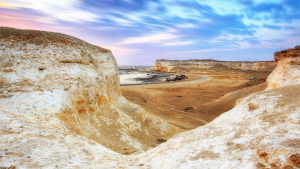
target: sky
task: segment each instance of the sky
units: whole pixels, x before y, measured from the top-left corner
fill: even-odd
[[[154,65],[155,60],[162,59],[178,60],[201,59],[213,59],[227,61],[265,61],[274,60],[273,53],[285,49],[300,45],[300,0],[34,0],[0,0],[0,26],[12,27],[16,28],[41,30],[64,33],[81,39],[95,45],[106,48],[111,50],[119,65]]]

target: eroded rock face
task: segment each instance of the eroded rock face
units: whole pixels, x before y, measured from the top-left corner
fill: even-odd
[[[272,89],[285,86],[296,84],[300,84],[300,70],[299,72],[300,66],[300,46],[295,46],[294,48],[285,50],[278,52],[274,52],[274,57],[277,63],[277,67],[276,68],[271,74],[268,78],[267,81],[269,84],[268,89]]]
[[[166,72],[187,73],[216,73],[221,72],[225,70],[231,70],[235,69],[242,70],[263,71],[272,71],[276,66],[276,62],[272,61],[256,62],[241,62],[227,61],[207,60],[157,60],[153,69],[151,70],[156,71]]]
[[[89,44],[79,39],[64,34],[0,27],[0,34],[0,157],[0,164],[14,160],[32,163],[27,157],[38,157],[41,152],[53,146],[53,150],[49,150],[48,155],[54,155],[59,148],[56,146],[63,147],[68,155],[67,149],[77,148],[81,149],[86,144],[97,145],[95,151],[103,146],[117,152],[127,154],[147,150],[158,145],[157,138],[167,139],[181,130],[151,115],[138,106],[127,101],[121,94],[119,87],[119,76],[116,61],[110,50]],[[86,150],[83,154],[93,154],[93,148]],[[17,155],[9,152],[18,151]],[[73,158],[80,158],[75,153]]]

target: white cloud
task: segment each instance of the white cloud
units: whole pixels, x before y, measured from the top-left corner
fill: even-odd
[[[13,9],[23,8],[32,9],[40,12],[44,14],[46,14],[46,16],[44,16],[45,20],[49,20],[53,23],[53,20],[61,20],[73,22],[92,21],[96,21],[99,16],[91,12],[79,9],[78,6],[81,2],[77,0],[40,0],[35,1],[29,0],[2,0],[0,7],[9,8],[15,8]],[[35,21],[40,22],[46,22],[37,18]]]
[[[119,24],[120,25],[127,26],[131,26],[133,22],[132,22],[128,20],[115,17],[109,16],[108,15],[108,19],[109,19]]]
[[[165,43],[162,45],[167,46],[173,46],[184,45],[188,45],[196,43],[193,41],[182,41],[180,42],[175,42]]]
[[[237,42],[242,41],[246,38],[253,38],[253,36],[245,35],[236,35],[225,33],[222,34],[224,35],[221,35],[212,39],[208,40],[208,42],[215,43],[229,41],[233,41]]]
[[[225,51],[223,50],[227,51],[232,50],[237,50],[232,48],[225,49],[227,48],[222,49],[218,48],[213,48],[211,49],[196,50],[189,51],[177,52],[170,53],[172,54],[187,53],[201,53],[206,52],[221,51]]]
[[[91,27],[91,29],[102,30],[116,30],[117,28],[118,27],[108,26],[99,26],[95,27]]]
[[[255,5],[256,4],[265,3],[281,3],[285,0],[254,0]]]
[[[114,56],[126,56],[135,54],[139,52],[139,50],[137,49],[126,48],[121,46],[105,46],[101,45],[101,47],[111,50],[111,52],[112,52]]]
[[[171,16],[175,16],[185,19],[197,19],[202,16],[201,15],[198,11],[197,11],[193,9],[180,6],[176,6],[172,5],[170,6],[166,6],[168,13],[167,11],[167,15]]]
[[[147,34],[143,36],[136,37],[132,37],[125,39],[119,43],[117,44],[122,45],[132,44],[145,43],[149,43],[161,45],[166,46],[171,46],[188,45],[196,43],[193,41],[181,41],[180,38],[181,36],[177,34],[178,30],[176,29],[169,29],[165,32],[156,32],[152,34]]]
[[[185,29],[188,28],[196,28],[198,27],[194,24],[188,23],[184,23],[186,24],[180,24],[176,26],[179,28]]]
[[[118,44],[124,45],[128,44],[145,43],[163,43],[165,42],[163,41],[176,39],[180,37],[179,35],[175,35],[171,33],[165,32],[157,32],[153,34],[148,34],[144,36],[137,37],[133,37],[125,39]]]
[[[142,14],[137,12],[130,13],[126,13],[118,11],[112,11],[115,13],[121,15],[126,18],[127,18],[132,21],[137,22],[141,22],[142,20]]]
[[[211,0],[197,0],[198,3],[202,5],[207,5],[213,8],[216,13],[221,15],[230,14],[239,14],[243,12],[242,10],[241,12],[239,8],[234,1],[218,0],[219,1]]]

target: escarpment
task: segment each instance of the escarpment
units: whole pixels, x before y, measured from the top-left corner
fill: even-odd
[[[147,150],[158,145],[157,139],[167,139],[181,130],[151,115],[138,106],[127,101],[121,94],[119,87],[119,76],[116,61],[110,50],[95,46],[76,38],[64,34],[29,30],[23,30],[1,27],[0,32],[0,121],[0,139],[1,151],[6,148],[12,148],[26,155],[22,147],[16,148],[18,143],[20,147],[23,142],[28,142],[34,137],[34,142],[41,149],[38,145],[43,145],[43,139],[62,140],[61,147],[65,144],[66,138],[83,136],[95,141],[108,148],[117,152],[127,154]],[[55,134],[54,130],[60,132],[65,138],[60,138],[59,134]],[[11,157],[5,156],[0,161],[5,161]],[[13,138],[14,143],[8,143]],[[26,148],[33,152],[33,148]],[[20,156],[19,161],[24,157]]]
[[[240,70],[245,71],[249,70],[254,71],[272,71],[276,66],[276,62],[274,61],[249,62],[229,61],[206,60],[205,60],[157,60],[153,69],[151,70],[155,71],[166,72],[187,73],[219,73],[225,71]]]

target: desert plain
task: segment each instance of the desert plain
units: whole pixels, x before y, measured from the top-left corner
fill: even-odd
[[[237,99],[244,97],[256,92],[264,90],[266,87],[266,80],[271,71],[260,71],[218,68],[219,71],[206,73],[188,73],[188,79],[184,79],[180,81],[170,82],[166,82],[162,84],[129,85],[120,87],[124,97],[130,101],[139,105],[148,112],[163,119],[169,123],[185,130],[189,130],[208,123],[223,113],[233,108]],[[251,81],[251,77],[257,77]],[[171,73],[174,74],[181,74],[179,73]]]

